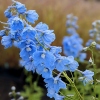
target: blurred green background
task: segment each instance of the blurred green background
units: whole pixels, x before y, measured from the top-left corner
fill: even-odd
[[[78,32],[80,36],[80,37],[84,39],[84,43],[88,40],[89,36],[88,32],[92,27],[92,25],[91,25],[93,21],[98,20],[100,19],[100,4],[99,0],[98,1],[94,0],[17,0],[20,2],[24,3],[26,5],[27,9],[31,9],[36,10],[36,11],[39,15],[39,20],[35,23],[41,22],[39,21],[46,23],[51,28],[49,29],[53,29],[55,34],[56,34],[56,39],[53,43],[52,45],[59,46],[63,45],[62,44],[62,40],[65,35],[67,35],[66,32],[66,15],[71,13],[79,18],[78,23],[79,27]],[[5,66],[6,68],[9,64],[10,67],[18,67],[19,51],[17,48],[13,47],[6,50],[4,50],[4,48],[1,44],[0,46],[0,66]],[[0,20],[5,22],[7,20],[4,16],[4,12],[6,8],[10,5],[11,5],[11,0],[0,0]],[[0,29],[3,29],[2,24],[0,24]]]

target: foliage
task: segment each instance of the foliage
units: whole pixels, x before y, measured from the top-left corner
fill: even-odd
[[[38,79],[34,82],[32,82],[32,78],[35,77],[31,74],[33,73],[30,73],[25,70],[26,76],[27,76],[26,81],[26,85],[24,85],[24,91],[21,92],[21,95],[28,100],[33,100],[33,99],[37,100],[41,100],[41,99],[43,95],[43,89],[37,85],[38,81]],[[38,77],[39,77],[39,76],[38,75]]]

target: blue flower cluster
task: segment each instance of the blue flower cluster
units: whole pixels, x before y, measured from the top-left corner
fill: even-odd
[[[94,41],[96,41],[96,49],[99,50],[100,50],[100,27],[99,29],[100,25],[100,20],[97,20],[92,23],[93,30],[92,28],[89,32],[89,35],[91,39],[90,38],[86,44],[86,46],[90,46],[90,44]]]
[[[71,55],[75,57],[75,58],[79,58],[81,62],[82,61],[83,62],[86,57],[86,53],[82,53],[83,47],[82,45],[83,41],[80,37],[76,31],[78,28],[77,22],[78,18],[77,17],[72,15],[73,14],[69,14],[68,16],[67,14],[67,20],[66,24],[67,28],[67,33],[71,35],[72,36],[65,36],[63,40],[63,46],[64,54],[67,56],[71,56]]]
[[[84,86],[85,85],[88,83],[93,84],[93,78],[92,78],[94,74],[95,73],[89,70],[84,70],[86,71],[81,72],[83,76],[78,78],[80,79],[79,80],[83,82]]]
[[[5,29],[0,31],[0,36],[2,36],[1,44],[5,47],[5,49],[10,47],[15,46],[20,49],[20,53],[19,54],[22,59],[21,61],[21,65],[25,67],[26,70],[36,72],[41,75],[44,79],[45,84],[46,82],[46,87],[48,92],[47,95],[51,98],[55,97],[55,100],[63,100],[64,98],[65,97],[60,94],[60,89],[65,89],[66,87],[66,86],[65,82],[62,81],[60,77],[62,72],[65,71],[70,70],[68,71],[74,72],[78,67],[79,66],[77,61],[75,61],[73,56],[67,56],[69,57],[61,56],[60,54],[62,51],[61,47],[53,46],[51,46],[51,44],[55,39],[55,35],[53,32],[53,30],[49,30],[49,28],[47,24],[41,22],[39,23],[34,27],[33,28],[31,24],[34,24],[35,22],[38,18],[39,17],[35,10],[27,10],[24,4],[21,3],[13,0],[13,4],[6,9],[4,13],[5,15],[8,19],[7,23],[3,23],[5,24],[4,28]],[[56,70],[60,73],[54,77],[54,73],[53,75],[54,70]]]

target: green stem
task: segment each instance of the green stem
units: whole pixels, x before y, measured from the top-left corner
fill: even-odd
[[[63,97],[64,95],[67,100],[69,99],[73,99],[72,98],[64,94],[60,91],[59,92]]]
[[[36,81],[36,85],[38,85],[38,80],[39,82],[40,75],[38,75]]]
[[[91,65],[93,65],[94,73],[94,88],[93,86],[94,90],[94,97],[96,98],[95,90],[96,82],[96,66],[94,60],[94,55],[93,50],[90,50],[92,55],[92,60],[93,64]]]
[[[41,44],[37,38],[35,38],[40,45],[46,50],[47,50],[49,49],[45,48],[43,44]]]
[[[62,74],[63,74],[66,79],[67,79],[72,86],[73,87],[74,87],[75,92],[80,99],[81,100],[85,100],[83,98],[76,87],[73,81],[69,78],[67,74],[63,72]]]
[[[12,93],[15,100],[16,100],[16,93],[14,89],[12,92]]]

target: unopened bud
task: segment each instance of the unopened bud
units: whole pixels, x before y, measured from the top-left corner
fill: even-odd
[[[16,89],[15,86],[12,86],[11,89],[13,91],[17,90]]]
[[[25,97],[21,96],[17,99],[19,100],[23,100],[24,98]]]
[[[98,80],[96,79],[97,82],[100,83],[100,80]]]
[[[96,21],[92,23],[93,28],[96,27]]]
[[[12,92],[9,92],[8,95],[11,96],[12,94]]]
[[[16,100],[14,98],[10,100]]]
[[[93,64],[92,58],[90,56],[89,62]]]
[[[94,40],[91,44],[91,46],[95,47],[96,46],[96,42]]]
[[[84,77],[79,77],[79,79],[78,77],[79,81],[83,81]]]
[[[20,95],[20,92],[16,92],[17,95]]]
[[[88,49],[88,47],[84,47],[83,50],[83,51],[87,51]]]

